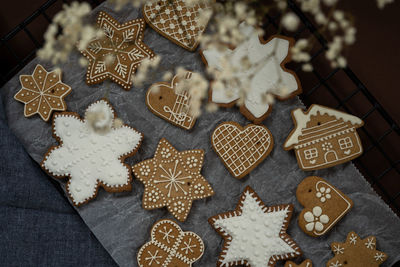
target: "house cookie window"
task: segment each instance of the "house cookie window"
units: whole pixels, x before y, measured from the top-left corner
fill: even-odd
[[[318,152],[316,148],[310,148],[312,149],[308,149],[304,151],[305,159],[310,160],[308,159],[316,158],[318,156]]]
[[[342,149],[347,149],[353,147],[353,145],[352,141],[350,137],[346,137],[338,140],[341,150]]]

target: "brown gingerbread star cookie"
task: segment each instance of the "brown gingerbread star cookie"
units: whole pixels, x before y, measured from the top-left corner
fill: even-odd
[[[32,75],[20,75],[20,81],[22,88],[13,98],[25,104],[24,111],[25,117],[29,117],[35,114],[39,114],[44,121],[48,121],[52,112],[55,111],[65,111],[67,108],[64,98],[71,92],[71,87],[61,82],[61,70],[54,70],[50,72],[46,71],[42,65],[38,64],[35,68]]]
[[[178,151],[164,138],[160,140],[153,158],[143,161],[133,166],[133,171],[136,177],[143,183],[145,187],[143,199],[143,207],[148,210],[165,207],[180,221],[185,221],[190,210],[193,200],[199,199],[211,196],[214,192],[210,185],[200,173],[203,164],[204,150],[196,150]]]
[[[86,82],[90,85],[100,83],[107,79],[110,79],[120,85],[126,90],[130,90],[133,82],[132,77],[138,67],[144,59],[152,59],[155,55],[151,49],[143,42],[145,23],[143,19],[136,19],[120,24],[108,14],[104,12],[100,12],[97,19],[98,26],[104,31],[104,36],[98,39],[92,40],[88,45],[86,49],[81,52],[89,61],[86,77]]]
[[[339,267],[344,266],[359,267],[363,267],[367,266],[372,267],[377,267],[381,265],[387,259],[387,255],[380,251],[376,250],[376,239],[374,236],[370,236],[362,240],[355,232],[348,233],[346,241],[344,243],[334,242],[330,245],[332,250],[335,255],[332,259],[327,262],[326,267]]]
[[[312,261],[309,259],[306,260],[302,262],[302,263],[298,265],[291,261],[287,261],[284,266],[285,267],[312,267],[313,265],[312,266]]]

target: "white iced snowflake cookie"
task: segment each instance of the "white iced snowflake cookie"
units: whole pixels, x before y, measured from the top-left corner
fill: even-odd
[[[52,147],[47,152],[41,165],[44,170],[56,178],[70,177],[66,187],[69,196],[76,207],[86,203],[95,197],[98,191],[98,187],[101,186],[108,192],[118,192],[131,190],[131,174],[129,166],[124,163],[124,159],[135,154],[139,147],[144,136],[134,129],[126,125],[119,128],[114,128],[113,123],[115,116],[114,110],[106,100],[99,100],[88,107],[86,111],[84,120],[80,119],[78,114],[70,112],[65,112],[55,115],[53,121],[53,135],[61,145]]]
[[[247,186],[241,196],[238,204],[236,210],[219,214],[209,218],[209,222],[225,240],[222,251],[217,262],[217,266],[231,266],[242,265],[256,267],[265,267],[274,266],[277,260],[284,260],[300,256],[302,252],[298,246],[286,232],[289,223],[292,215],[293,209],[292,205],[265,206],[262,201],[252,188]]]
[[[290,59],[289,51],[295,40],[284,36],[273,36],[266,40],[259,36],[256,29],[243,23],[239,27],[246,40],[233,50],[227,48],[223,51],[212,48],[204,50],[200,52],[204,62],[209,68],[224,72],[231,72],[232,77],[240,81],[238,84],[229,86],[225,85],[221,88],[212,88],[209,95],[210,101],[215,103],[223,107],[232,107],[240,97],[242,91],[245,89],[247,93],[244,99],[244,103],[240,107],[240,111],[247,118],[257,124],[261,123],[269,114],[271,110],[271,106],[265,100],[267,95],[274,96],[280,100],[284,100],[301,93],[302,89],[297,75],[292,71],[285,68],[285,65]],[[243,64],[244,59],[248,59],[249,64]]]

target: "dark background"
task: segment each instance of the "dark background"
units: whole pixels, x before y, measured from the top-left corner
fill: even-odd
[[[365,148],[372,147],[355,163],[365,176],[388,203],[393,202],[400,207],[400,177],[399,172],[400,152],[400,140],[398,131],[393,131],[397,126],[388,124],[378,111],[374,110],[368,114],[373,106],[367,99],[363,93],[357,91],[357,85],[342,71],[336,72],[333,77],[329,76],[332,70],[323,55],[316,58],[313,63],[320,77],[331,77],[321,84],[321,80],[316,78],[315,73],[298,72],[305,94],[310,93],[305,102],[306,104],[315,103],[342,108],[339,101],[331,96],[327,87],[331,88],[340,99],[347,99],[346,105],[353,114],[362,117],[366,112],[365,126],[370,136],[359,130]],[[400,121],[399,92],[398,78],[400,74],[400,51],[398,47],[400,42],[400,1],[387,5],[384,10],[377,9],[376,0],[341,0],[339,7],[353,15],[357,29],[357,40],[355,44],[346,50],[345,54],[348,60],[348,65],[398,125]],[[1,38],[0,53],[0,73],[2,77],[1,85],[9,79],[14,73],[9,73],[14,67],[16,71],[27,62],[19,62],[30,54],[34,49],[39,47],[43,40],[43,34],[47,27],[49,21],[55,13],[61,9],[63,2],[72,2],[54,0],[52,5],[32,20],[26,22],[26,18],[35,13],[47,1],[43,0],[15,0],[11,1],[3,1],[0,11],[0,34]],[[103,1],[91,0],[87,1],[93,5]],[[299,37],[308,36],[310,32],[304,31]],[[399,207],[392,206],[399,215]],[[268,33],[274,34],[274,29],[270,29]],[[12,33],[18,27],[22,30]],[[382,195],[382,186],[385,191]],[[390,160],[384,156],[389,155]]]

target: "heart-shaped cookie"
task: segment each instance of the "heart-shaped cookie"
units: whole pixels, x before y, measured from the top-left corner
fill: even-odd
[[[166,120],[179,127],[189,130],[194,126],[196,119],[195,117],[189,114],[190,106],[190,98],[186,90],[180,93],[176,92],[176,87],[178,84],[181,77],[175,76],[170,83],[164,82],[154,83],[148,90],[146,96],[146,104],[152,113]],[[192,73],[190,72],[186,72],[184,79],[191,79]]]
[[[258,125],[250,124],[244,127],[235,122],[224,122],[215,129],[212,135],[212,144],[214,149],[229,171],[234,177],[239,179],[245,176],[249,173],[261,162],[267,157],[272,150],[273,146],[273,138],[271,132],[263,125]]]
[[[139,251],[137,257],[137,262],[140,267],[163,266],[178,266],[187,267],[192,266],[192,263],[200,259],[204,252],[204,244],[201,238],[193,232],[185,232],[172,220],[164,219],[166,220],[161,220],[154,224],[151,231],[151,240],[142,246]]]
[[[339,190],[320,177],[315,176],[311,176],[304,179],[297,187],[296,196],[301,205],[305,207],[299,215],[298,222],[301,229],[307,234],[311,236],[317,237],[325,234],[350,210],[353,205],[353,201]]]
[[[180,46],[190,51],[194,51],[197,47],[199,43],[199,37],[204,31],[211,16],[211,0],[204,0],[196,1],[197,3],[190,5],[184,0],[160,0],[162,1],[151,2],[143,6],[143,15],[147,23],[155,30],[168,39]],[[199,18],[204,15],[206,19],[202,18]]]

